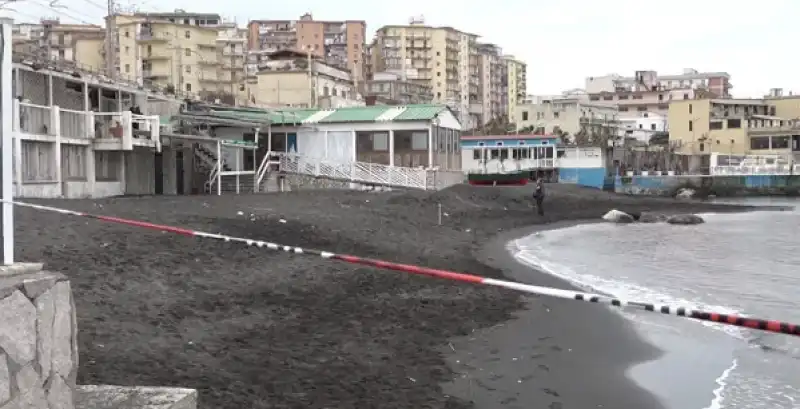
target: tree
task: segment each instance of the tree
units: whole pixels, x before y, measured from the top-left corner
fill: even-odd
[[[655,132],[649,139],[649,144],[659,146],[665,146],[669,144],[669,132]]]

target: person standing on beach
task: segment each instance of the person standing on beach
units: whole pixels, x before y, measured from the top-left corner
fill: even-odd
[[[544,216],[543,203],[545,196],[545,192],[542,179],[538,178],[536,182],[535,191],[534,189],[533,197],[536,203],[537,211],[539,216]]]

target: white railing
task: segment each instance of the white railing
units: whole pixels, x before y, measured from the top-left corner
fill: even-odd
[[[222,161],[218,161],[213,167],[209,173],[209,176],[205,184],[207,192],[210,193],[216,184],[221,168]]]
[[[43,106],[15,100],[13,108],[14,115],[19,121],[16,131],[25,135],[45,136],[87,140],[100,139],[120,139],[123,150],[132,150],[134,145],[154,146],[159,151],[161,147],[160,134],[160,121],[158,116],[133,115],[131,111],[108,112],[80,111],[60,108],[59,106]],[[147,139],[148,143],[134,143],[134,139]]]
[[[464,174],[459,171],[448,171],[433,169],[403,167],[363,162],[344,162],[331,159],[308,157],[291,153],[277,153],[273,152],[271,156],[279,158],[279,170],[289,174],[298,174],[359,183],[427,190],[435,190],[463,182]],[[269,164],[259,167],[259,181],[263,176],[264,170],[269,168]]]
[[[274,152],[268,151],[263,158],[262,161],[256,171],[256,176],[254,182],[254,187],[255,191],[259,191],[263,181],[266,176],[269,172],[270,168],[275,165],[280,165],[280,160],[273,160],[274,156]]]
[[[714,176],[728,175],[733,176],[755,176],[778,175],[800,175],[800,164],[791,165],[785,164],[778,165],[744,166],[715,166],[710,168],[710,174]]]
[[[89,139],[93,137],[94,130],[90,128],[94,121],[91,118],[92,114],[82,111],[69,110],[61,108],[59,110],[61,136],[70,138]]]
[[[51,121],[51,111],[50,107],[28,103],[14,102],[18,104],[19,120],[19,127],[20,131],[31,134],[40,135],[52,135],[54,131]]]

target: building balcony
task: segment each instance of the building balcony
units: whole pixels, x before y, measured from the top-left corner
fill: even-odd
[[[136,146],[149,147],[161,151],[160,126],[159,116],[136,115],[129,111],[110,112],[81,111],[64,109],[57,106],[42,106],[13,100],[12,115],[20,120],[13,122],[13,131],[20,139],[47,142],[57,142],[79,145],[92,145],[97,150],[131,151]]]
[[[159,60],[161,61],[170,60],[171,58],[170,56],[161,54],[147,54],[149,55],[144,55],[141,60],[146,60],[155,61]]]
[[[150,33],[144,32],[137,35],[137,41],[145,43],[154,43],[158,42],[161,43],[165,43],[169,40],[164,36],[157,36]]]
[[[165,80],[169,78],[169,73],[155,72],[151,70],[143,70],[142,73],[143,78],[152,81]]]
[[[216,43],[199,43],[201,44],[196,44],[197,49],[213,50],[217,50],[218,47],[217,47]]]

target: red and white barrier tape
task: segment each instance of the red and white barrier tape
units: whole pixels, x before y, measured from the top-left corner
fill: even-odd
[[[741,327],[777,333],[800,336],[800,325],[777,321],[752,318],[703,311],[681,306],[664,305],[622,300],[597,294],[585,293],[531,285],[462,273],[341,254],[280,244],[266,241],[216,234],[135,220],[92,214],[54,207],[13,201],[7,202],[18,206],[99,220],[188,236],[220,240],[227,242],[236,242],[258,247],[298,254],[316,255],[326,259],[331,259],[378,268],[456,281],[500,287],[527,293],[565,299],[604,304],[616,307],[636,309]]]

